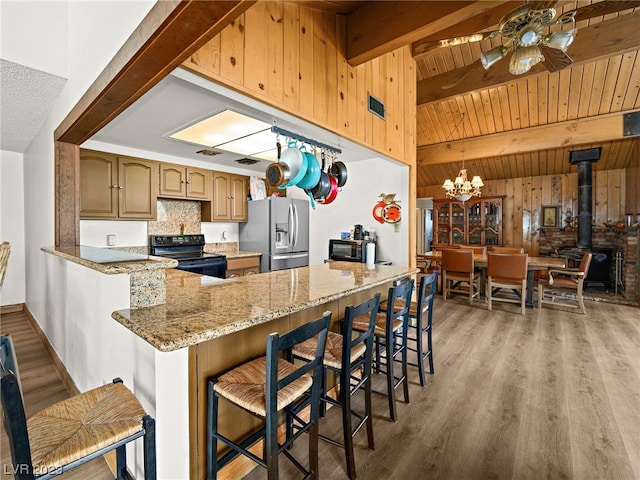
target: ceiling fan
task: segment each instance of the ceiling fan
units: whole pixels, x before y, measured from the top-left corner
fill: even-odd
[[[423,43],[417,45],[417,53],[422,53],[435,47],[447,47],[501,37],[505,43],[481,53],[481,64],[486,70],[508,55],[509,51],[513,51],[509,64],[509,72],[514,75],[524,74],[537,64],[542,63],[549,72],[561,70],[574,62],[566,52],[573,41],[578,31],[575,26],[576,22],[640,6],[640,1],[603,1],[584,6],[558,15],[555,7],[557,1],[538,1],[526,2],[504,15],[499,22],[497,30]],[[574,28],[549,32],[547,28],[555,25],[570,26]]]

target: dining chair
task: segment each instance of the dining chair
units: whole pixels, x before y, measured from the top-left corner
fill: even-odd
[[[285,334],[272,333],[267,337],[266,355],[244,363],[219,376],[208,379],[207,442],[207,479],[216,479],[219,470],[238,455],[243,454],[267,470],[268,480],[278,480],[278,454],[283,453],[299,469],[305,474],[305,478],[318,479],[318,429],[319,407],[323,360],[331,313],[327,312],[319,319],[305,324]],[[218,428],[218,410],[220,397],[263,420],[263,427],[238,441],[233,441],[222,434]],[[315,356],[311,361],[294,364],[292,351],[295,346],[317,336]],[[305,469],[289,450],[294,441],[305,432],[309,432],[308,457],[309,470]],[[284,412],[286,431],[285,440],[281,445],[278,440],[279,412]],[[249,447],[260,439],[264,440],[263,459],[250,451]],[[218,441],[231,449],[218,459]],[[308,420],[300,413],[309,406],[310,412]]]
[[[497,301],[520,304],[521,308],[521,315],[525,314],[526,285],[527,277],[528,254],[524,253],[493,253],[489,252],[487,264],[487,282],[486,293],[488,301],[488,309],[492,311],[492,302]],[[517,298],[497,296],[500,289],[508,289],[514,292]]]
[[[343,444],[323,435],[319,435],[320,439],[345,449],[345,455],[348,477],[352,480],[356,478],[356,473],[353,438],[362,426],[366,424],[368,447],[374,449],[372,405],[371,397],[372,387],[371,371],[373,350],[374,332],[381,294],[377,295],[355,306],[346,306],[344,318],[341,322],[341,333],[328,331],[323,367],[322,385],[320,394],[321,408],[320,415],[325,416],[323,407],[327,404],[341,407],[343,430]],[[293,351],[294,359],[309,361],[314,359],[317,348],[317,336],[294,347]],[[337,401],[327,394],[327,374],[329,370],[337,373],[339,390]],[[359,389],[364,389],[365,408],[363,414],[352,410],[351,398]],[[354,318],[368,318],[368,328],[356,334],[353,329]],[[353,426],[353,416],[357,417],[357,425]]]
[[[5,275],[9,257],[10,253],[10,243],[5,241],[0,244],[0,287],[2,287]]]
[[[541,308],[543,304],[551,304],[579,308],[582,314],[586,314],[586,310],[583,299],[583,288],[584,280],[587,275],[592,258],[592,253],[584,253],[582,257],[580,265],[577,269],[551,269],[543,273],[539,276],[537,281],[538,307]],[[571,290],[576,292],[576,297],[577,305],[573,305],[565,302],[555,302],[557,296],[549,295],[551,300],[545,300],[545,287],[565,289]]]
[[[460,248],[462,249],[469,250],[473,251],[475,255],[486,255],[487,251],[487,247],[486,246],[466,245],[461,245]]]
[[[524,248],[510,247],[492,246],[488,246],[487,249],[488,252],[499,253],[516,254],[521,253],[525,253]]]
[[[9,336],[0,335],[0,383],[1,397],[4,414],[4,426],[9,440],[14,478],[18,480],[46,480],[62,474],[112,450],[116,450],[117,480],[133,478],[127,469],[126,460],[126,445],[143,436],[144,450],[144,479],[155,480],[156,471],[155,420],[147,414],[131,391],[119,379],[49,406],[26,418],[14,346]]]
[[[468,295],[470,305],[474,299],[479,293],[477,286],[480,274],[474,270],[474,255],[471,250],[459,249],[453,249],[442,251],[442,281],[443,299],[446,301],[448,295],[452,293],[458,293]]]

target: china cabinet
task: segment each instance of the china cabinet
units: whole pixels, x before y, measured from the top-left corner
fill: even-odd
[[[502,207],[503,197],[482,197],[462,203],[456,200],[434,200],[434,234],[435,244],[497,245],[502,245]]]

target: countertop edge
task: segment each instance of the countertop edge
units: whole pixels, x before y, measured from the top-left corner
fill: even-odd
[[[150,254],[148,260],[140,260],[119,262],[107,263],[98,263],[64,252],[57,250],[56,247],[41,247],[42,251],[86,267],[104,274],[111,275],[126,273],[132,273],[162,269],[175,268],[179,263],[175,260],[152,256]]]
[[[249,258],[250,257],[258,257],[262,255],[260,252],[241,251],[237,251],[235,252],[221,252],[221,254],[225,255],[227,259]],[[218,253],[216,252],[211,252],[214,253]]]
[[[289,315],[363,291],[371,289],[416,273],[419,271],[416,269],[387,277],[382,280],[359,286],[334,294],[318,298],[312,301],[289,306],[260,315],[251,316],[233,323],[168,340],[157,336],[147,331],[129,320],[123,313],[131,311],[128,309],[119,310],[112,313],[112,318],[129,330],[158,350],[162,352],[174,351],[227,335]],[[183,319],[188,322],[188,316]]]

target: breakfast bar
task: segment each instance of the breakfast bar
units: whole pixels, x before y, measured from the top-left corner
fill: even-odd
[[[342,262],[331,262],[324,264],[224,280],[176,270],[167,270],[166,303],[146,308],[119,310],[113,313],[113,318],[162,353],[188,348],[189,441],[189,478],[203,478],[206,455],[206,383],[207,379],[249,359],[264,354],[267,334],[275,331],[285,332],[308,321],[318,318],[326,311],[332,311],[332,323],[337,322],[347,305],[359,302],[380,292],[384,295],[393,281],[416,272],[413,268]],[[221,409],[221,426],[232,436],[240,436],[256,426],[256,418],[224,405]]]

